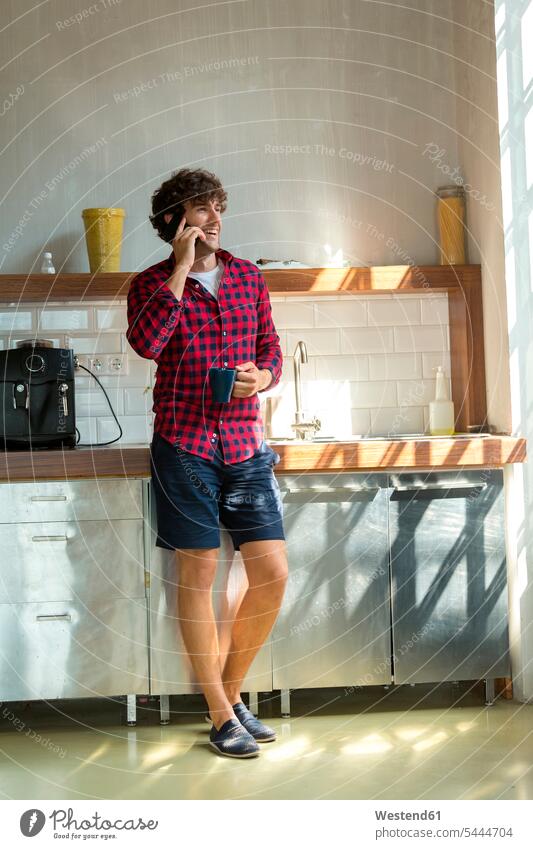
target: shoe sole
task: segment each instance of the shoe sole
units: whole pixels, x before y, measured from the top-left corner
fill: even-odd
[[[209,744],[219,755],[226,757],[241,759],[246,759],[256,757],[260,754],[259,751],[241,754],[233,754],[226,752],[221,751],[220,749],[214,742],[210,741]]]
[[[277,736],[275,734],[274,736],[266,738],[259,739],[254,737],[257,743],[262,743],[273,742],[277,740]],[[208,715],[205,715],[205,721],[211,725],[213,724],[211,720]]]

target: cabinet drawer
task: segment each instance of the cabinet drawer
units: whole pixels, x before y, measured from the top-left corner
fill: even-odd
[[[138,479],[99,479],[97,480],[55,481],[7,484],[0,486],[0,523],[112,519],[142,519],[142,482]]]
[[[94,697],[148,692],[147,618],[145,600],[115,599],[90,608],[76,602],[37,604],[0,604],[0,699],[6,701],[84,697]]]
[[[0,526],[0,537],[3,555],[0,573],[0,603],[39,602],[78,599],[87,603],[99,599],[122,597],[144,597],[143,521],[139,520],[117,520],[112,522],[104,521],[25,523]]]

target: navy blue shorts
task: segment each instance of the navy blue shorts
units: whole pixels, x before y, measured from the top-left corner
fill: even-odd
[[[152,488],[155,495],[157,519],[157,547],[169,549],[216,548],[220,546],[220,523],[228,530],[237,551],[242,543],[259,540],[285,539],[280,491],[273,470],[280,457],[264,441],[250,459],[234,464],[227,464],[217,455],[213,461],[204,459],[174,446],[158,434],[154,433],[150,449]]]

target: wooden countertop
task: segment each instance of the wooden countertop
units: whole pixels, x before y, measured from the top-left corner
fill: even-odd
[[[420,469],[435,470],[466,468],[498,468],[510,463],[522,463],[526,461],[526,439],[502,435],[465,437],[401,439],[380,439],[289,444],[270,443],[281,459],[275,468],[276,472],[347,471],[408,471]],[[0,451],[0,481],[5,482],[102,477],[150,477],[149,445],[115,445],[95,448]]]

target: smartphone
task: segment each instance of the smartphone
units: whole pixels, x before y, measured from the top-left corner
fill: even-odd
[[[168,223],[166,223],[165,227],[162,234],[164,241],[165,241],[171,244],[177,232],[177,228],[181,219],[177,213],[173,213],[172,217]]]

